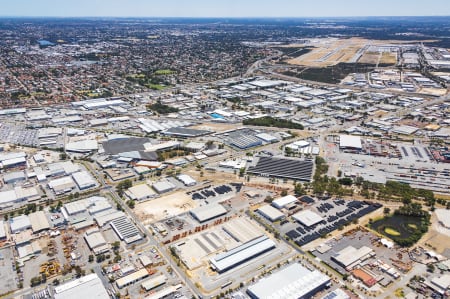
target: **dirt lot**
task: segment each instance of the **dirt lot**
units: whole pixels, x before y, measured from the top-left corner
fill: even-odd
[[[426,248],[430,248],[430,247],[438,253],[442,253],[448,248],[450,248],[450,230],[445,228],[438,223],[437,217],[433,214],[431,219],[432,223],[431,227],[429,229],[428,233],[420,240],[419,244],[423,245]]]
[[[371,52],[365,52],[362,56],[358,61],[360,63],[373,64],[377,64],[379,60],[380,56],[380,54],[379,53]]]
[[[233,129],[237,128],[235,124],[221,123],[203,123],[198,125],[190,127],[190,128],[194,129],[203,130],[208,130],[216,132],[219,132]]]
[[[397,54],[395,53],[393,53],[383,52],[381,58],[379,62],[381,64],[395,64],[397,61]]]
[[[184,213],[196,207],[197,207],[197,203],[192,200],[190,196],[186,195],[185,191],[180,191],[152,200],[137,204],[135,207],[134,211],[138,217],[144,224],[148,224],[159,221],[166,218]]]

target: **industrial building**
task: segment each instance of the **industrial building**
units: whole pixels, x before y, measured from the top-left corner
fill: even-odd
[[[206,130],[202,130],[192,129],[180,127],[174,127],[160,133],[163,135],[176,137],[183,138],[191,138],[203,136],[213,133],[210,131]]]
[[[140,201],[152,198],[156,196],[157,195],[155,191],[150,187],[147,184],[143,183],[145,184],[140,184],[129,188],[129,189],[125,191],[125,195],[131,199],[134,200]]]
[[[247,173],[267,177],[283,178],[296,180],[310,182],[311,180],[313,169],[313,162],[309,160],[303,160],[291,158],[267,157],[263,156],[258,158],[258,160],[255,166],[251,166],[247,169]]]
[[[176,187],[175,185],[168,181],[161,181],[153,184],[152,187],[156,192],[160,194],[169,192],[175,189]]]
[[[181,174],[177,176],[177,179],[182,182],[185,186],[192,186],[196,185],[197,182],[191,177],[189,175],[183,174]]]
[[[83,140],[79,141],[67,143],[65,146],[65,150],[68,152],[81,153],[90,153],[90,152],[98,150],[98,144],[96,140]]]
[[[190,210],[191,215],[201,223],[221,216],[226,214],[227,210],[221,205],[217,203],[213,203]]]
[[[310,227],[315,225],[323,221],[324,219],[318,214],[312,211],[308,210],[304,210],[297,213],[292,216],[293,219],[307,227]]]
[[[295,263],[273,274],[266,278],[263,278],[258,282],[248,288],[247,292],[250,297],[255,299],[276,298],[296,298],[303,299],[312,298],[317,293],[330,286],[331,281],[329,277],[317,270],[311,271],[298,263]]]
[[[337,289],[327,294],[320,299],[351,299],[351,298],[346,292],[341,289]]]
[[[13,190],[4,191],[0,192],[0,208],[4,208],[11,207],[16,203],[17,203],[28,200],[36,200],[40,198],[41,197],[39,194],[38,190],[34,187],[24,188],[20,186],[16,186]]]
[[[291,195],[287,195],[282,197],[281,197],[272,201],[272,206],[273,206],[278,209],[280,209],[284,208],[288,205],[298,202],[298,200],[295,196]]]
[[[80,190],[84,190],[93,187],[95,187],[97,183],[96,182],[90,174],[89,172],[85,171],[81,171],[79,172],[73,173],[72,176],[75,182]]]
[[[71,190],[75,188],[75,184],[73,180],[70,176],[65,176],[67,177],[64,177],[52,180],[48,183],[48,187],[53,190],[53,192],[57,195],[73,191]]]
[[[144,268],[142,269],[120,278],[121,279],[116,280],[116,284],[119,289],[123,288],[132,284],[136,282],[144,279],[148,277],[149,275],[148,271]]]
[[[117,218],[111,221],[111,226],[121,240],[128,244],[141,240],[143,238],[140,233],[136,226],[125,216],[122,217],[118,218]]]
[[[357,249],[353,246],[349,246],[338,252],[335,256],[331,258],[341,266],[348,270],[350,270],[364,261],[369,258],[375,256],[375,252],[370,248],[366,246],[362,246],[361,248]]]
[[[15,172],[10,172],[3,174],[3,180],[5,184],[13,184],[21,181],[25,181],[26,179],[26,177],[24,171],[13,171]]]
[[[44,212],[42,211],[38,211],[28,215],[33,233],[38,233],[42,231],[50,229],[50,225],[48,220]]]
[[[1,153],[0,156],[0,168],[9,168],[21,166],[25,166],[26,164],[26,154],[23,152],[9,152],[5,153]]]
[[[149,291],[166,283],[167,281],[167,277],[163,274],[157,276],[142,282],[141,286],[145,291]]]
[[[285,215],[277,209],[268,204],[260,207],[259,207],[257,211],[264,217],[273,222],[276,221],[280,220],[286,217],[285,216]]]
[[[20,232],[31,228],[32,227],[31,224],[29,217],[26,215],[22,215],[15,217],[10,220],[10,225],[11,233],[15,234]]]
[[[110,248],[104,237],[98,229],[99,228],[94,228],[87,230],[85,234],[84,233],[84,238],[89,247],[93,252],[96,255],[104,253],[110,250]]]
[[[95,221],[99,227],[103,227],[107,224],[111,222],[111,221],[125,216],[125,213],[121,211],[113,211],[110,213],[104,214],[102,213],[98,215],[97,214],[94,218]]]
[[[362,146],[361,139],[359,136],[345,135],[340,135],[339,144],[339,148],[342,150],[360,151],[362,150]]]
[[[5,224],[3,220],[0,220],[0,241],[4,240],[6,239],[6,235]]]
[[[430,287],[430,288],[436,291],[442,295],[446,293],[446,292],[450,290],[450,274],[445,274],[438,277],[433,278],[431,281],[425,283]]]
[[[222,273],[235,267],[260,255],[275,248],[276,244],[270,239],[266,236],[262,236],[260,237],[236,247],[226,252],[219,254],[212,258],[210,260],[211,267],[217,272]]]
[[[98,196],[94,196],[76,201],[75,201],[64,204],[62,212],[66,219],[70,216],[74,216],[78,214],[87,212],[88,211],[91,215],[96,214],[100,212],[106,211],[112,208],[108,202],[106,198]]]
[[[174,293],[181,288],[182,288],[182,285],[176,285],[174,286],[170,286],[165,288],[161,290],[146,296],[146,299],[158,299],[165,298],[170,295]]]

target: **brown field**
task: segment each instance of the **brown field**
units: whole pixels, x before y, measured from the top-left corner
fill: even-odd
[[[365,52],[358,61],[358,63],[371,64],[375,65],[377,64],[380,57],[380,54],[375,52]]]
[[[432,225],[429,230],[425,235],[418,243],[424,246],[430,248],[430,247],[438,253],[442,253],[448,248],[450,248],[450,230],[443,227],[439,224],[434,214],[432,217]]]
[[[208,130],[216,132],[219,132],[233,129],[237,128],[235,124],[221,123],[203,123],[198,125],[192,126],[189,128],[203,130]]]
[[[381,64],[396,64],[397,62],[397,54],[395,53],[393,53],[383,52],[381,58],[379,62]]]
[[[197,207],[197,203],[188,196],[185,191],[180,191],[164,196],[151,200],[141,203],[135,205],[134,212],[143,224],[148,224],[153,223],[166,218],[184,213],[196,207]]]

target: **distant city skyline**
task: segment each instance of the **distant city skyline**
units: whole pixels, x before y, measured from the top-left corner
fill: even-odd
[[[412,0],[406,1],[384,0],[373,1],[355,0],[276,0],[224,0],[220,1],[210,0],[166,0],[162,1],[144,0],[16,0],[12,1],[3,1],[0,16],[29,17],[347,17],[386,16],[450,16],[450,5],[448,0],[434,0],[426,1]]]

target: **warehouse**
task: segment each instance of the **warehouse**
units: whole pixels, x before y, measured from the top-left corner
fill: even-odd
[[[112,212],[113,207],[112,206],[107,200],[103,200],[95,202],[95,205],[89,207],[88,210],[89,214],[94,216],[101,213],[104,214],[103,212],[108,211]]]
[[[345,135],[340,135],[340,141],[339,145],[340,149],[345,150],[354,150],[358,151],[362,150],[362,146],[361,139],[359,136]]]
[[[168,181],[161,181],[153,184],[152,187],[156,192],[160,194],[169,192],[175,189],[176,187],[175,185]]]
[[[272,222],[280,220],[286,217],[285,216],[285,215],[277,209],[268,204],[260,207],[259,207],[257,211],[264,217],[271,221]]]
[[[275,248],[276,244],[270,239],[266,236],[262,236],[232,249],[224,253],[219,254],[212,258],[210,260],[211,267],[218,272],[222,273],[235,267],[260,255]]]
[[[403,125],[399,126],[394,126],[392,129],[392,133],[395,133],[403,135],[409,135],[413,134],[419,130],[419,128],[411,126],[406,125]]]
[[[312,298],[317,293],[330,286],[330,278],[324,274],[317,270],[311,271],[298,263],[295,263],[273,274],[266,278],[262,278],[259,282],[249,287],[247,291],[248,295],[252,298],[258,299],[269,298],[297,298],[301,299]]]
[[[182,182],[185,186],[193,186],[197,183],[193,178],[188,175],[182,174],[181,174],[177,176],[177,179]]]
[[[55,194],[62,194],[67,192],[71,192],[75,187],[75,184],[73,180],[70,176],[65,176],[67,177],[64,177],[52,180],[48,183],[49,188],[52,189]]]
[[[140,201],[152,198],[156,196],[157,195],[153,190],[153,189],[146,184],[142,184],[138,185],[132,187],[125,191],[125,195],[131,199],[134,200]]]
[[[201,223],[221,216],[226,214],[227,210],[221,205],[217,203],[213,203],[215,204],[210,204],[193,209],[190,212],[193,217]]]
[[[183,287],[182,286],[180,283],[179,285],[171,286],[165,288],[161,290],[150,294],[145,297],[147,299],[155,299],[168,298],[168,296],[174,293]]]
[[[141,240],[142,238],[139,231],[135,225],[125,216],[118,218],[111,221],[111,226],[121,240],[126,241],[124,242],[128,244]]]
[[[25,215],[20,215],[22,216],[18,216],[11,219],[10,224],[10,228],[12,233],[17,233],[31,228],[31,223],[29,217]]]
[[[267,143],[275,143],[279,141],[280,140],[276,137],[266,133],[259,133],[261,134],[257,134],[256,137]]]
[[[366,246],[362,246],[361,248],[357,249],[352,246],[348,246],[340,251],[334,256],[330,257],[340,265],[348,270],[354,269],[353,268],[358,265],[362,262],[371,257],[375,256],[374,251],[370,248]]]
[[[31,225],[31,226],[33,233],[38,233],[42,231],[50,229],[50,225],[46,216],[44,212],[42,211],[38,211],[28,215]]]
[[[85,232],[84,238],[86,242],[89,247],[93,252],[96,255],[104,253],[108,251],[109,251],[110,247],[101,233],[98,229],[99,228],[92,228]]]
[[[298,202],[298,200],[295,196],[291,195],[286,195],[286,196],[276,199],[272,201],[272,206],[273,206],[278,209],[281,209],[291,204]]]
[[[12,190],[4,191],[0,192],[0,206],[1,208],[10,207],[14,205],[14,203],[16,203],[27,200],[36,200],[40,198],[40,196],[38,190],[34,187],[26,188],[20,187],[22,186],[17,186]]]
[[[3,220],[0,220],[0,241],[5,240],[6,238],[5,224]]]
[[[82,153],[87,153],[98,150],[98,144],[96,140],[80,140],[82,141],[71,142],[66,144],[65,148],[67,152]]]
[[[95,221],[99,227],[102,227],[109,223],[111,221],[125,216],[124,212],[120,211],[113,211],[113,212],[106,214],[103,215],[103,213],[99,215],[96,215],[94,218]]]
[[[440,293],[441,294],[445,294],[450,288],[450,274],[445,274],[438,277],[433,278],[430,282],[426,282],[427,285],[434,290]]]
[[[1,191],[0,194],[0,206],[3,210],[3,208],[11,207],[17,202],[17,198],[16,193],[14,190],[9,190],[7,191]]]
[[[9,172],[4,174],[3,176],[3,180],[5,184],[13,184],[22,181],[26,180],[26,177],[24,171],[16,171],[14,172]]]
[[[191,137],[189,138],[204,136],[212,133],[211,131],[203,130],[190,129],[181,127],[174,127],[160,133],[163,135],[184,138]]]
[[[77,185],[80,190],[84,190],[96,186],[96,182],[92,177],[89,172],[85,171],[81,171],[79,172],[73,173],[72,176]]]
[[[142,282],[141,286],[145,291],[149,291],[166,283],[167,281],[167,277],[163,274],[157,276],[143,282]]]
[[[289,158],[269,157],[265,157],[263,156],[258,158],[256,165],[248,168],[247,173],[258,175],[265,177],[271,177],[291,179],[296,180],[310,182],[311,180],[313,169],[313,162],[309,160],[304,160]]]
[[[307,227],[311,227],[315,225],[324,220],[320,215],[316,213],[309,210],[304,210],[297,213],[292,216],[293,219]]]
[[[123,277],[117,280],[116,283],[117,287],[120,289],[124,287],[128,286],[136,282],[144,279],[148,277],[149,275],[148,271],[144,268],[142,269],[137,271],[133,273]]]

